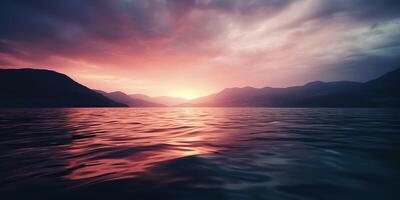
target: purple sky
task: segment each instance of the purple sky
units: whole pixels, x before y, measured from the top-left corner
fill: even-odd
[[[2,0],[0,8],[0,68],[18,68],[27,67],[52,69],[68,75],[91,88],[113,91],[118,90],[128,93],[141,93],[153,96],[168,95],[192,98],[212,93],[227,87],[237,87],[248,86],[259,87],[270,86],[281,87],[305,83],[316,80],[330,81],[341,80],[365,81],[399,67],[400,55],[400,1],[396,0],[118,0],[89,0],[85,1],[69,0],[37,0],[33,1],[11,0]]]

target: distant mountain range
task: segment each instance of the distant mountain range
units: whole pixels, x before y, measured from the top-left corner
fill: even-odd
[[[174,106],[182,104],[188,101],[187,99],[183,98],[176,97],[162,96],[154,97],[150,97],[146,95],[138,94],[133,94],[128,96],[136,99],[140,99],[151,102],[168,106]]]
[[[93,90],[112,100],[118,102],[128,105],[130,107],[157,107],[174,106],[179,105],[188,101],[187,99],[175,97],[162,96],[156,97],[151,97],[146,95],[140,94],[136,94],[128,95],[124,93],[119,91],[107,93],[107,92],[100,90]]]
[[[76,82],[67,76],[50,70],[26,69],[0,69],[0,107],[126,107],[127,105],[113,101]]]
[[[247,87],[241,88],[231,88],[225,89],[218,93],[196,99],[189,101],[183,98],[167,97],[152,97],[138,94],[128,95],[122,92],[113,92],[109,93],[99,90],[92,90],[76,82],[67,76],[50,70],[28,69],[0,69],[0,107],[128,107],[126,106],[137,107],[184,106],[203,107],[400,107],[400,69],[388,73],[376,79],[363,83],[346,81],[332,82],[325,82],[317,81],[308,83],[302,86],[298,86],[283,88],[274,88],[270,87],[260,88]]]
[[[250,87],[225,89],[218,93],[192,100],[179,106],[196,106],[235,107],[325,107],[400,107],[400,68],[382,76],[374,80],[369,81],[365,83],[361,83],[345,81],[335,82],[324,82],[318,81],[308,83],[302,86],[297,86],[285,88],[273,88],[269,87],[261,88],[254,88]]]
[[[111,92],[109,93],[99,90],[93,90],[112,100],[118,102],[128,105],[130,107],[163,107],[166,105],[158,103],[139,98],[132,97],[124,93],[119,91],[115,92]]]

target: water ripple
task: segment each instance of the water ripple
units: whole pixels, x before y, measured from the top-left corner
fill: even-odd
[[[0,193],[22,198],[80,198],[87,197],[129,199],[222,199],[378,199],[385,195],[385,199],[399,199],[400,195],[393,188],[400,185],[400,165],[398,158],[400,151],[400,111],[384,109],[277,109],[255,108],[211,108],[101,109],[0,109]]]

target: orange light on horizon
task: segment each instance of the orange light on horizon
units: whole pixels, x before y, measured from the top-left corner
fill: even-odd
[[[194,90],[180,90],[173,92],[168,95],[169,96],[175,97],[179,97],[184,98],[190,100],[201,97],[209,94],[207,93],[201,92]]]

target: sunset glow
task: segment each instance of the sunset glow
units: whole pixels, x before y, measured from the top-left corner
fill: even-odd
[[[400,116],[400,0],[0,0],[0,192],[2,199],[75,199],[214,200],[306,200],[325,199],[400,200],[400,192],[394,189],[399,184]]]
[[[228,87],[242,87],[246,86],[259,87],[281,87],[303,84],[315,79],[326,81],[346,80],[363,81],[373,78],[395,68],[400,58],[396,41],[400,33],[400,17],[397,11],[399,4],[388,4],[384,1],[373,0],[366,3],[357,1],[286,0],[282,1],[262,0],[247,1],[233,0],[140,0],[136,1],[100,1],[95,4],[84,1],[55,1],[31,3],[27,2],[9,1],[1,8],[0,53],[0,68],[21,68],[25,67],[50,69],[69,75],[75,80],[93,89],[100,89],[108,92],[122,91],[128,94],[145,94],[151,96],[176,96],[190,99],[216,92]]]
[[[175,97],[182,97],[186,99],[190,99],[189,100],[197,98],[202,96],[207,95],[207,93],[203,93],[192,90],[180,90],[182,91],[178,91],[170,93],[168,96]]]

